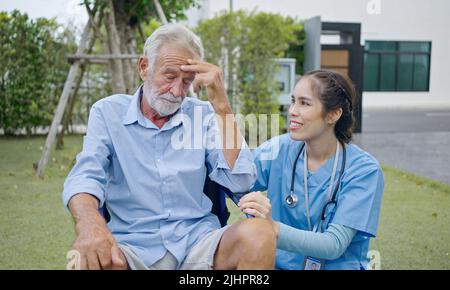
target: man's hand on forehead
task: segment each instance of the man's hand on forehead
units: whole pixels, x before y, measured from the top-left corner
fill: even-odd
[[[217,67],[209,63],[203,61],[192,59],[186,59],[186,63],[180,66],[181,70],[187,72],[200,73],[204,73],[208,72],[211,68],[212,67]]]
[[[187,59],[188,65],[181,65],[181,70],[185,72],[191,72],[195,74],[195,79],[193,83],[194,91],[197,92],[203,87],[208,88],[212,86],[213,90],[217,89],[221,89],[223,85],[222,76],[222,70],[218,67],[212,64],[199,60]]]
[[[229,104],[223,80],[223,73],[221,68],[215,65],[199,60],[187,59],[188,65],[181,65],[181,70],[185,72],[191,72],[196,74],[193,83],[193,88],[195,92],[199,92],[201,88],[205,88],[209,100],[213,106],[220,107],[228,107]]]

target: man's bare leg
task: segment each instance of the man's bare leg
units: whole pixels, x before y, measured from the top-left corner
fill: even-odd
[[[252,218],[233,224],[224,232],[215,254],[214,261],[214,269],[273,269],[275,260],[276,239],[276,235],[271,222],[265,219],[256,218]]]

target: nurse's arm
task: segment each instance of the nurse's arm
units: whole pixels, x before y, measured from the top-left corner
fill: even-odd
[[[336,224],[330,224],[326,231],[322,233],[317,233],[301,230],[272,220],[272,216],[270,200],[260,192],[253,192],[242,197],[238,205],[243,212],[261,218],[266,218],[272,221],[273,227],[277,237],[277,248],[288,251],[327,260],[334,260],[338,258],[344,253],[351,242],[357,231],[349,227]]]
[[[356,230],[346,226],[335,224],[330,224],[324,233],[318,233],[302,230],[280,223],[280,227],[277,242],[277,248],[287,251],[299,253],[304,255],[327,260],[336,260],[345,252],[357,232]]]

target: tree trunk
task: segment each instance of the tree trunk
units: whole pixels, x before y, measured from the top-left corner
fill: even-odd
[[[108,6],[105,10],[105,26],[107,34],[107,40],[108,44],[109,52],[114,55],[118,55],[122,54],[120,47],[120,40],[116,25],[114,9],[113,0],[108,0]],[[113,59],[110,61],[111,65],[111,73],[112,81],[111,86],[113,93],[126,93],[126,87],[124,77],[124,71],[122,61],[119,59]]]
[[[62,124],[62,128],[61,132],[57,135],[56,149],[59,150],[63,149],[64,145],[64,140],[63,140],[65,132],[68,131],[69,124],[71,123],[72,115],[74,106],[78,92],[80,86],[85,72],[86,70],[87,62],[80,60],[80,65],[79,72],[76,78],[75,83],[76,84],[71,93],[69,97],[68,103],[69,105],[64,114]],[[96,38],[100,36],[98,29],[102,21],[103,15],[103,11],[101,10],[96,12],[98,16],[90,15],[90,18],[93,19],[91,28],[93,32],[93,36],[90,38],[88,40],[86,51],[89,55],[91,53],[95,43]]]
[[[128,65],[129,63],[128,71],[125,72],[125,74],[129,75],[130,82],[129,85],[129,89],[132,91],[129,93],[133,94],[136,89],[137,86],[139,81],[138,68],[138,60],[136,59],[128,59]],[[128,54],[136,55],[136,46],[137,46],[135,38],[137,27],[127,26],[126,31],[125,29],[127,39],[126,44],[126,46]]]
[[[46,141],[43,150],[41,157],[36,168],[36,176],[42,178],[44,174],[44,171],[48,162],[48,159],[53,146],[60,123],[64,113],[67,102],[71,93],[73,89],[75,79],[79,72],[80,68],[80,62],[76,61],[71,66],[60,98],[58,103]],[[94,34],[91,26],[94,19],[90,18],[83,32],[81,40],[77,50],[77,54],[82,54],[86,53],[87,46]]]
[[[132,16],[128,14],[125,9],[125,0],[114,0],[114,8],[116,25],[119,37],[121,41],[120,46],[121,52],[124,54],[135,54],[136,50],[136,44],[134,40],[135,24],[132,20]],[[123,66],[124,78],[127,93],[133,94],[137,83],[137,70],[136,61],[131,59],[122,59]]]
[[[71,120],[75,102],[76,102],[76,99],[78,92],[80,86],[86,69],[86,65],[84,64],[80,66],[80,70],[78,75],[76,79],[76,84],[72,94],[69,97],[68,106],[63,117],[62,125],[62,129],[58,136],[57,135],[56,149],[59,150],[63,149],[64,145],[64,140],[63,140],[65,132],[68,131],[68,127]]]

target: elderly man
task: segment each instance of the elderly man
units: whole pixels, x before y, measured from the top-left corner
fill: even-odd
[[[200,39],[184,26],[169,23],[159,28],[147,39],[144,49],[144,55],[139,60],[139,71],[143,84],[133,96],[115,95],[102,99],[93,105],[82,150],[64,185],[63,198],[73,216],[77,237],[72,248],[79,253],[80,269],[272,269],[274,264],[276,236],[268,220],[254,218],[221,228],[217,217],[211,213],[212,203],[202,191],[207,172],[211,179],[235,192],[249,191],[255,180],[255,169],[252,156],[237,128],[225,91],[221,71],[218,67],[202,61],[203,51]],[[196,91],[205,87],[209,102],[186,97],[191,84]],[[193,142],[202,145],[189,148],[173,144],[180,138],[173,138],[174,133],[185,138],[193,137]],[[110,212],[111,219],[107,225],[97,209],[105,204]],[[198,117],[202,118],[200,126],[192,127]],[[225,119],[232,122],[219,122]]]

